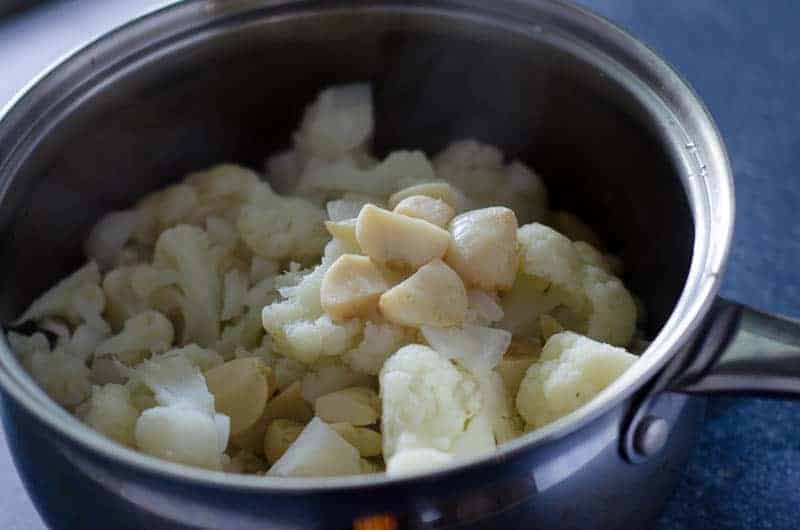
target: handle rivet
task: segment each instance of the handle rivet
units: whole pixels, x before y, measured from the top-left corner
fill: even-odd
[[[661,451],[665,446],[669,436],[670,425],[665,419],[655,416],[649,415],[643,418],[636,429],[633,446],[637,453],[645,457],[652,457]]]

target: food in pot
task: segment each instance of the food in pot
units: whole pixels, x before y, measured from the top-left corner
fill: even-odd
[[[618,277],[619,259],[600,250],[599,236],[572,214],[548,211],[546,191],[539,177],[520,160],[507,163],[499,149],[471,139],[454,142],[431,159],[420,151],[394,151],[381,160],[368,151],[374,123],[370,86],[358,84],[328,88],[306,110],[289,150],[269,157],[265,175],[228,163],[190,174],[183,181],[146,196],[129,210],[110,213],[98,222],[85,243],[89,262],[36,300],[15,324],[34,323],[40,330],[30,336],[11,331],[6,338],[25,368],[50,396],[89,425],[122,445],[174,462],[216,470],[277,476],[332,476],[383,471],[393,475],[415,473],[490,453],[500,444],[566,416],[597,395],[637,359],[625,350],[637,338],[637,303]]]

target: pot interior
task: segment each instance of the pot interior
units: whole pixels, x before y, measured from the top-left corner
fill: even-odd
[[[680,174],[686,169],[671,155],[654,117],[621,81],[558,33],[495,23],[481,17],[432,9],[318,9],[313,5],[293,8],[303,16],[216,15],[197,11],[189,29],[154,20],[142,32],[127,31],[50,77],[25,100],[28,111],[39,117],[26,135],[26,154],[5,166],[0,239],[0,314],[7,323],[38,294],[82,262],[82,241],[93,223],[106,211],[124,208],[147,192],[176,180],[189,171],[227,160],[261,169],[269,152],[286,146],[303,108],[319,89],[334,83],[367,80],[373,83],[377,115],[375,143],[378,153],[397,148],[421,148],[432,154],[452,140],[471,137],[498,145],[507,155],[527,161],[546,181],[553,208],[574,211],[597,230],[625,263],[625,281],[647,306],[649,333],[655,336],[674,308],[688,275],[694,239],[692,214]]]

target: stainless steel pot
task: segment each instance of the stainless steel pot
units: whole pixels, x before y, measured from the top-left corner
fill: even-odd
[[[490,2],[471,0],[310,2],[233,0],[180,2],[115,30],[43,74],[5,111],[0,124],[0,269],[0,317],[8,321],[39,292],[80,263],[80,241],[102,212],[119,207],[187,172],[224,159],[261,166],[264,155],[285,142],[303,106],[322,85],[349,80],[371,80],[376,86],[378,148],[420,146],[434,151],[453,138],[471,136],[492,142],[532,163],[545,178],[555,203],[580,213],[621,252],[628,268],[627,283],[646,301],[653,344],[633,368],[584,409],[504,446],[491,457],[416,479],[389,479],[383,476],[283,480],[225,475],[166,463],[112,444],[55,406],[23,371],[5,344],[0,349],[0,381],[3,421],[20,474],[45,521],[53,528],[345,529],[384,513],[404,528],[644,528],[652,522],[678,478],[703,412],[703,401],[690,393],[733,391],[800,394],[800,370],[791,356],[763,356],[763,352],[791,352],[798,339],[797,327],[716,299],[733,226],[733,186],[724,148],[710,117],[687,85],[650,50],[604,20],[562,2],[541,0]]]

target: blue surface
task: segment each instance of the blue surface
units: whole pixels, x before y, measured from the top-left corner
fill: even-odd
[[[749,399],[716,398],[710,401],[705,429],[698,439],[693,456],[681,484],[671,499],[659,526],[659,530],[755,530],[759,529],[796,530],[800,527],[800,428],[800,406],[780,401]]]
[[[726,143],[735,175],[737,220],[733,249],[723,288],[725,296],[771,311],[800,317],[800,217],[797,210],[800,199],[800,51],[800,4],[795,0],[684,0],[665,2],[654,0],[579,0],[581,4],[605,16],[629,31],[659,53],[692,85],[711,112]]]
[[[735,174],[737,218],[734,246],[723,289],[723,295],[771,311],[800,317],[800,143],[800,3],[790,0],[685,0],[669,2],[630,0],[583,0],[579,2],[616,22],[659,52],[690,82],[710,109],[726,142]],[[710,402],[706,427],[700,436],[682,484],[673,496],[659,526],[659,530],[800,530],[800,403],[749,399],[715,399]]]
[[[713,114],[727,143],[735,174],[737,190],[737,225],[733,251],[723,290],[726,296],[764,309],[800,317],[800,215],[795,215],[800,203],[800,2],[795,0],[577,0],[625,28],[663,55],[695,88]],[[699,439],[684,479],[669,503],[658,530],[800,530],[800,404],[752,399],[715,399],[710,402],[707,424]],[[46,31],[34,15],[14,25],[14,39],[7,23],[0,36],[0,104],[43,66],[84,39],[118,23],[157,0],[84,0],[45,3],[36,9],[50,12]],[[43,528],[21,488],[0,439],[0,527],[4,530],[39,530]],[[13,73],[3,69],[11,57],[26,57],[26,63],[14,62]]]

